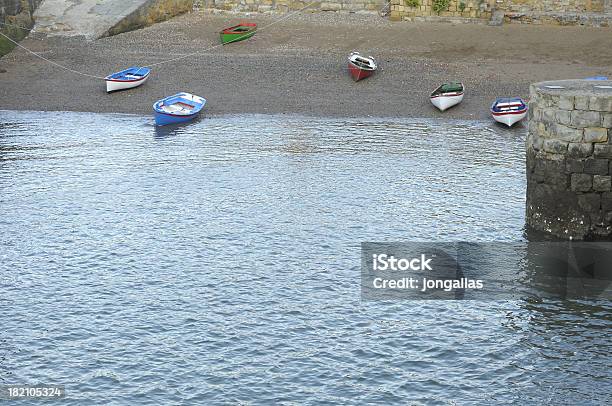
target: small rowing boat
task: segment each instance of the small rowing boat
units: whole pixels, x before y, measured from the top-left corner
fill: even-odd
[[[252,37],[256,33],[257,27],[257,23],[241,23],[237,25],[225,29],[220,32],[220,36],[222,44],[226,44],[230,43],[244,40]]]
[[[608,80],[608,77],[604,76],[592,76],[594,77],[590,77],[584,78],[584,80],[597,81],[603,81]]]
[[[348,59],[348,65],[349,71],[354,81],[358,81],[368,77],[372,75],[376,71],[377,67],[375,59],[372,57],[366,57],[362,56],[359,52],[352,52]]]
[[[458,104],[463,100],[464,94],[464,84],[457,82],[452,82],[448,83],[443,84],[431,93],[430,97],[431,103],[441,111],[444,111],[449,108]]]
[[[156,124],[160,126],[186,122],[194,119],[202,109],[207,101],[203,98],[186,92],[182,92],[157,101],[153,106]]]
[[[111,74],[105,78],[107,92],[111,92],[119,90],[123,90],[137,87],[143,84],[148,78],[150,74],[150,69],[145,67],[130,67],[130,68]]]
[[[493,117],[496,121],[505,124],[509,127],[520,121],[527,115],[528,107],[524,100],[520,98],[498,98],[492,105],[490,110]]]

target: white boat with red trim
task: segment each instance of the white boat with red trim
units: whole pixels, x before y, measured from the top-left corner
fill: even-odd
[[[527,103],[522,98],[498,98],[492,105],[490,110],[493,118],[498,122],[502,123],[510,127],[526,117],[528,109]]]
[[[111,74],[105,78],[107,92],[111,92],[115,91],[128,89],[137,87],[143,84],[149,77],[151,70],[145,67],[130,67],[130,68]]]
[[[464,94],[464,87],[463,83],[457,82],[451,82],[443,84],[433,91],[430,96],[430,99],[433,105],[441,111],[444,111],[449,108],[458,104],[463,100]]]

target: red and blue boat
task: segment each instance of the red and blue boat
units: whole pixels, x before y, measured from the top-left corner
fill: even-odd
[[[151,70],[145,67],[130,67],[130,68],[117,72],[105,77],[106,89],[108,93],[120,90],[123,90],[137,87],[143,84],[149,77]]]
[[[498,98],[492,105],[490,110],[493,118],[498,122],[502,123],[510,127],[526,117],[528,109],[527,103],[522,98]]]
[[[156,124],[159,126],[182,123],[192,120],[197,117],[200,112],[206,104],[206,100],[202,97],[185,92],[181,92],[157,101],[153,106]]]

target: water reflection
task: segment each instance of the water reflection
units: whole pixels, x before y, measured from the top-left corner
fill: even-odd
[[[197,126],[202,121],[198,119],[191,122],[182,123],[163,126],[159,126],[152,124],[146,127],[152,127],[154,131],[154,138],[160,140],[184,134],[188,135],[192,134],[192,127]]]

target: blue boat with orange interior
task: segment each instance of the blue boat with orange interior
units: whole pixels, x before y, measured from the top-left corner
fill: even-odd
[[[206,104],[206,100],[202,97],[185,92],[181,92],[157,101],[153,106],[156,124],[160,126],[171,124],[183,123],[192,120],[197,117],[197,116]]]

